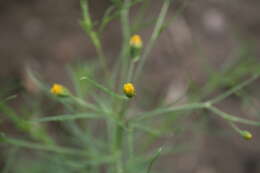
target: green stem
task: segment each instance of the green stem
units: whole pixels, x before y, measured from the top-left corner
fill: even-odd
[[[80,156],[86,156],[86,153],[81,151],[82,150],[76,150],[74,149],[51,145],[45,145],[37,143],[27,142],[27,141],[10,138],[5,137],[1,137],[1,142],[7,143],[18,147],[22,147],[31,149],[47,151],[54,152],[62,154],[66,154]]]
[[[150,173],[152,167],[154,163],[158,158],[160,155],[162,151],[162,148],[159,148],[157,152],[153,158],[152,159],[148,167],[147,172],[148,173]]]
[[[120,156],[117,161],[116,164],[117,173],[122,173],[123,171],[123,149],[124,133],[124,129],[122,125],[119,125],[122,123],[120,123],[116,125],[116,133],[115,146],[115,150],[118,151]],[[118,121],[123,123],[124,119],[128,104],[128,102],[123,102],[121,106],[121,109],[118,115]]]
[[[213,104],[217,103],[223,100],[231,95],[237,91],[241,89],[255,81],[257,78],[258,80],[259,75],[254,75],[254,76],[238,85],[234,87],[226,92],[215,98],[209,101],[212,105]]]
[[[237,117],[224,112],[215,107],[211,105],[211,106],[206,107],[209,108],[207,109],[211,111],[217,115],[218,115],[224,119],[230,121],[230,122],[234,122],[246,124],[256,126],[260,126],[260,122],[250,120],[242,118]]]
[[[134,131],[133,133],[134,128],[133,127],[129,127],[128,132],[128,148],[129,156],[129,160],[132,160],[134,155],[134,136],[133,135]]]
[[[121,84],[125,81],[126,73],[128,68],[127,68],[129,60],[128,61],[129,53],[129,44],[128,44],[130,37],[131,32],[130,34],[129,16],[130,0],[124,0],[121,10],[120,15],[120,20],[122,29],[123,43],[122,52],[121,50],[120,56],[122,65],[121,72]],[[123,144],[122,146],[123,139],[123,135],[124,129],[118,124],[116,124],[115,139],[115,149],[120,155],[116,163],[116,172],[119,173],[123,173]],[[122,104],[118,115],[118,121],[122,122],[124,117],[126,106],[126,102],[124,101],[118,104]]]
[[[83,77],[82,76],[80,80],[86,80],[91,83],[91,84],[105,93],[113,97],[123,100],[127,100],[128,98],[126,96],[120,95],[107,88],[106,88],[102,85],[93,80],[86,76]]]
[[[242,130],[237,127],[233,122],[230,122],[231,127],[238,133],[239,133],[240,135]]]
[[[99,40],[98,44],[99,43],[96,47],[96,51],[98,55],[101,66],[103,68],[105,73],[108,78],[109,75],[109,71],[107,67],[107,63],[106,58],[104,54],[102,46],[100,42],[100,40]]]
[[[140,59],[140,62],[138,66],[137,67],[136,73],[134,77],[134,82],[140,75],[140,74],[142,71],[146,60],[153,47],[155,42],[159,35],[165,19],[168,9],[170,5],[170,1],[169,0],[165,0],[162,7],[157,21],[153,32],[151,38],[148,43],[146,49],[144,51],[143,55]]]
[[[98,108],[94,105],[90,103],[88,103],[84,100],[78,97],[72,96],[71,95],[71,99],[77,103],[79,105],[93,111],[97,112],[101,112],[99,108]]]
[[[96,50],[99,60],[101,66],[104,70],[107,76],[108,76],[108,72],[106,58],[103,52],[102,44],[101,43],[99,33],[94,30],[94,26],[93,22],[89,13],[89,9],[88,2],[85,0],[81,0],[80,2],[83,13],[83,17],[82,26],[87,35],[91,38],[90,39],[94,46]]]
[[[123,131],[122,127],[118,126],[117,125],[116,134],[116,150],[119,154],[119,155],[118,159],[116,163],[116,167],[117,173],[122,173],[123,171],[123,151],[122,147],[123,135]]]
[[[188,104],[180,106],[168,108],[157,109],[153,111],[148,112],[139,114],[135,116],[136,117],[131,120],[134,121],[132,120],[136,121],[139,121],[156,116],[156,115],[161,114],[169,113],[178,111],[189,110],[205,108],[208,105],[204,103],[191,103],[193,104]]]
[[[131,82],[134,70],[134,69],[136,62],[133,60],[132,59],[128,72],[127,82]]]
[[[129,58],[129,41],[131,33],[130,31],[129,18],[129,8],[130,8],[129,4],[129,0],[125,0],[122,7],[121,12],[121,19],[120,17],[122,30],[123,41],[123,45],[122,50],[120,55],[122,64],[122,77],[121,75],[122,80],[121,81],[123,82],[126,75],[127,66],[129,61],[128,56]]]
[[[148,6],[148,0],[143,0],[142,5],[139,10],[138,14],[135,19],[135,23],[133,25],[133,31],[136,32],[139,28],[139,24],[140,26],[143,22],[145,17],[145,13]]]

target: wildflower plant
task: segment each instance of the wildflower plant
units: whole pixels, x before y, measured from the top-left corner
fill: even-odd
[[[100,172],[117,173],[135,173],[137,172],[148,173],[152,172],[152,167],[156,160],[163,155],[176,151],[169,146],[163,144],[154,150],[146,150],[147,147],[140,146],[140,141],[146,138],[147,135],[153,136],[148,141],[156,140],[164,133],[150,121],[155,118],[159,119],[164,115],[168,115],[165,120],[171,124],[171,118],[175,119],[180,112],[185,111],[190,115],[196,111],[205,111],[210,112],[222,118],[243,138],[247,140],[252,139],[253,135],[248,131],[239,128],[236,124],[238,123],[255,126],[259,126],[260,122],[238,117],[220,110],[216,105],[228,97],[236,93],[253,82],[259,77],[259,73],[250,73],[251,77],[243,82],[237,84],[218,96],[205,101],[201,99],[179,106],[170,106],[164,105],[145,112],[142,108],[137,109],[135,104],[142,94],[139,89],[141,76],[144,70],[144,66],[155,43],[163,29],[165,22],[168,10],[172,2],[169,0],[162,1],[162,6],[154,26],[153,32],[147,41],[143,42],[141,34],[132,33],[133,28],[131,27],[129,19],[129,13],[133,5],[144,2],[137,0],[132,1],[128,0],[113,0],[111,8],[108,9],[100,22],[93,21],[89,12],[88,0],[80,0],[83,13],[81,22],[81,26],[92,43],[95,47],[99,63],[94,69],[86,65],[70,69],[72,79],[74,86],[74,90],[69,91],[66,87],[60,84],[54,84],[49,88],[41,81],[34,78],[36,83],[55,98],[55,101],[61,103],[63,106],[65,114],[52,116],[38,117],[31,117],[25,120],[16,114],[5,104],[1,104],[0,111],[6,113],[19,126],[23,121],[24,132],[33,137],[31,141],[13,138],[7,135],[1,134],[0,141],[21,148],[27,148],[45,152],[48,159],[52,159],[63,168],[61,172],[83,172],[96,173]],[[113,69],[108,67],[108,57],[102,47],[102,33],[107,24],[115,18],[119,18],[122,26],[122,46],[117,59],[118,64]],[[63,146],[53,137],[49,135],[48,128],[43,125],[55,123],[60,122],[69,133],[68,137],[70,142],[68,146]],[[95,77],[96,71],[101,72],[103,77]],[[167,129],[167,135],[173,131],[171,128]],[[52,172],[56,172],[55,167]],[[55,161],[53,158],[55,154]]]

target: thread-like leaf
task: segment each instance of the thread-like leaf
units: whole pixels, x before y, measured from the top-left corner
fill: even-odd
[[[43,122],[60,121],[66,121],[70,120],[83,119],[94,119],[102,117],[95,114],[80,113],[78,114],[69,114],[54,116],[46,117],[33,120],[31,121],[34,122]]]

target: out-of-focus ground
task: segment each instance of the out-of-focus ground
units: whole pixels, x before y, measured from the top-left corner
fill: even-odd
[[[145,85],[148,81],[153,88],[148,91],[159,97],[166,96],[168,102],[186,93],[189,79],[193,80],[199,85],[203,86],[207,79],[206,66],[217,71],[221,71],[227,66],[238,61],[240,57],[240,50],[249,46],[251,57],[258,57],[260,53],[258,48],[260,44],[260,1],[256,0],[247,1],[243,0],[203,0],[177,2],[171,9],[167,19],[172,21],[169,26],[162,34],[151,54],[147,63]],[[89,60],[95,58],[95,52],[81,28],[79,24],[81,13],[78,1],[66,0],[47,0],[43,1],[29,0],[0,1],[0,87],[6,90],[11,90],[10,85],[19,83],[19,87],[14,87],[16,92],[25,91],[29,94],[34,94],[38,92],[27,75],[26,70],[29,66],[42,75],[47,82],[57,82],[69,85],[68,75],[66,74],[65,65],[78,60]],[[213,118],[208,121],[208,131],[201,134],[189,134],[189,139],[182,139],[193,144],[194,151],[183,154],[178,154],[178,158],[168,158],[161,167],[180,173],[260,173],[259,165],[260,157],[258,128],[247,127],[254,135],[254,141],[245,141],[235,133],[227,135],[212,135],[215,129],[224,129],[228,132],[232,131],[226,123],[217,118]],[[112,57],[117,54],[120,47],[120,28],[117,22],[109,26],[104,37],[105,52]],[[232,97],[218,106],[224,110],[239,115],[246,115],[248,110],[240,109],[240,100]],[[95,18],[99,18],[109,3],[98,0],[93,0],[89,9]],[[154,1],[149,10],[146,20],[151,19],[157,14],[161,3],[156,0]],[[139,32],[147,41],[152,27]],[[258,93],[257,82],[251,88],[256,97]],[[177,13],[179,8],[183,8],[180,13]],[[259,102],[255,102],[259,107]]]

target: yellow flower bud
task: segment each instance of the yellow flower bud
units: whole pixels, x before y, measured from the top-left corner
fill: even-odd
[[[136,34],[131,37],[129,42],[130,46],[134,47],[135,48],[141,48],[143,43],[142,44],[142,40],[140,36]]]
[[[131,37],[129,42],[130,46],[130,55],[135,62],[139,60],[141,53],[142,49],[142,45],[143,45],[141,37],[138,35],[136,34]]]
[[[53,95],[60,96],[67,96],[68,94],[68,93],[65,87],[59,84],[53,84],[53,85],[50,90],[50,91]]]
[[[241,136],[242,135],[244,139],[248,140],[252,139],[253,135],[248,131],[245,130],[241,132]]]
[[[130,98],[134,96],[136,94],[134,85],[131,83],[126,83],[125,85],[124,83],[123,90],[126,96]]]

